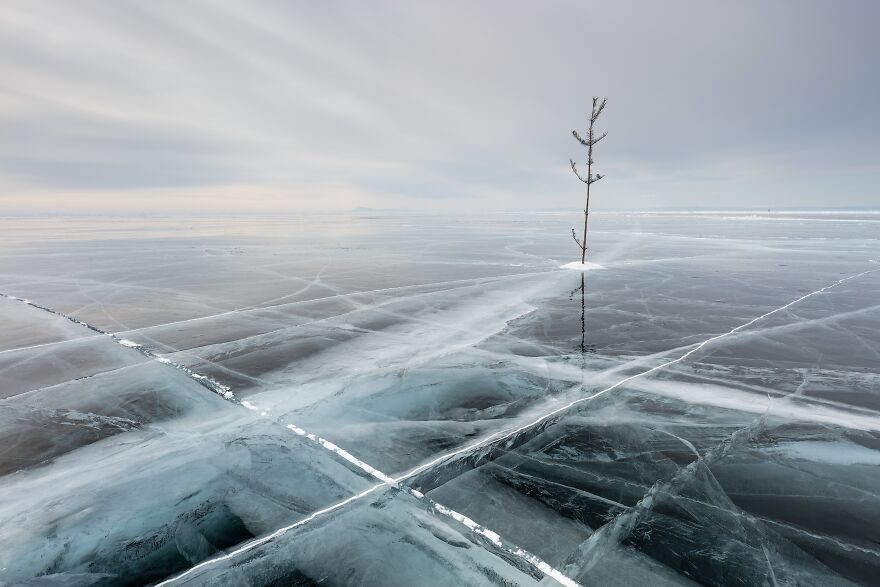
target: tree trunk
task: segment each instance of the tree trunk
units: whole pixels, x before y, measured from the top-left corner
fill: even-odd
[[[571,133],[577,141],[588,149],[587,162],[587,173],[585,178],[578,171],[574,159],[570,159],[571,168],[579,180],[587,185],[584,213],[584,225],[582,239],[577,239],[575,228],[571,229],[573,238],[582,250],[581,261],[582,265],[586,265],[587,240],[591,184],[603,178],[601,174],[592,175],[592,153],[594,145],[607,136],[607,132],[597,137],[594,133],[594,126],[597,119],[605,107],[607,100],[603,99],[599,104],[598,97],[594,97],[592,107],[586,139],[581,137],[575,129]]]
[[[587,164],[588,162],[587,187],[585,209],[584,230],[582,242],[582,264],[585,264],[587,245],[587,234],[589,210],[590,188],[593,178],[591,171],[592,162],[593,138],[594,138],[593,129],[595,118],[595,99],[594,101],[593,114],[591,117],[588,134],[588,140],[589,142]]]
[[[589,210],[590,190],[590,186],[591,185],[587,184],[587,191],[585,209],[585,213],[584,228],[582,244],[582,264],[585,264],[585,260],[587,245],[587,233]]]

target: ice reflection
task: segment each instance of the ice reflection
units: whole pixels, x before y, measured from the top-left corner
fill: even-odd
[[[596,344],[586,344],[586,292],[585,285],[586,281],[585,274],[581,272],[580,279],[580,285],[569,294],[569,301],[574,299],[575,294],[580,293],[580,317],[581,335],[579,349],[583,359],[587,353],[596,353]]]

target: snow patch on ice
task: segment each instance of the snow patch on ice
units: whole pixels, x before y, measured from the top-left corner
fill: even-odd
[[[504,547],[498,534],[481,526],[470,518],[462,514],[433,501],[432,503],[434,509],[440,513],[449,517],[464,525],[470,530],[487,538],[494,544],[499,547]]]
[[[344,449],[327,440],[313,434],[307,433],[300,428],[292,424],[288,424],[286,427],[299,436],[304,436],[310,440],[319,444],[325,449],[334,453],[373,477],[390,486],[397,487],[397,482],[389,476],[368,464],[358,459]]]
[[[584,272],[593,270],[604,269],[605,267],[599,264],[589,262],[583,263],[578,262],[574,261],[560,266],[561,269],[580,271]]]

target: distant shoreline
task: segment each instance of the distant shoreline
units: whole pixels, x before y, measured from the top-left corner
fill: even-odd
[[[166,219],[190,220],[195,219],[215,220],[228,219],[254,220],[259,219],[286,220],[327,216],[360,218],[397,216],[404,217],[423,217],[428,216],[445,217],[468,216],[472,217],[539,216],[564,216],[583,213],[581,209],[566,209],[449,212],[445,211],[394,210],[370,209],[323,211],[304,211],[299,213],[273,214],[258,212],[247,214],[218,211],[213,213],[199,213],[159,214],[155,212],[135,211],[127,213],[100,213],[92,211],[74,212],[47,212],[43,211],[23,212],[6,212],[0,215],[0,219]],[[840,209],[740,209],[620,209],[591,211],[591,215],[604,216],[619,215],[715,216],[730,215],[763,218],[794,216],[880,216],[880,209]]]

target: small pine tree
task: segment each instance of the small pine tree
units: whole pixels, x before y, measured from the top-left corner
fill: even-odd
[[[607,131],[599,136],[594,136],[594,125],[597,119],[606,106],[607,100],[603,98],[600,104],[598,98],[593,96],[591,115],[589,121],[588,133],[586,139],[582,138],[575,129],[571,132],[577,141],[587,148],[587,162],[588,172],[586,178],[582,177],[577,170],[575,162],[570,159],[571,168],[580,181],[586,184],[586,199],[583,235],[582,240],[578,239],[574,228],[572,228],[572,236],[582,252],[581,264],[586,264],[587,234],[590,197],[590,186],[605,176],[597,174],[592,176],[591,168],[594,162],[592,157],[594,145],[607,136]]]

